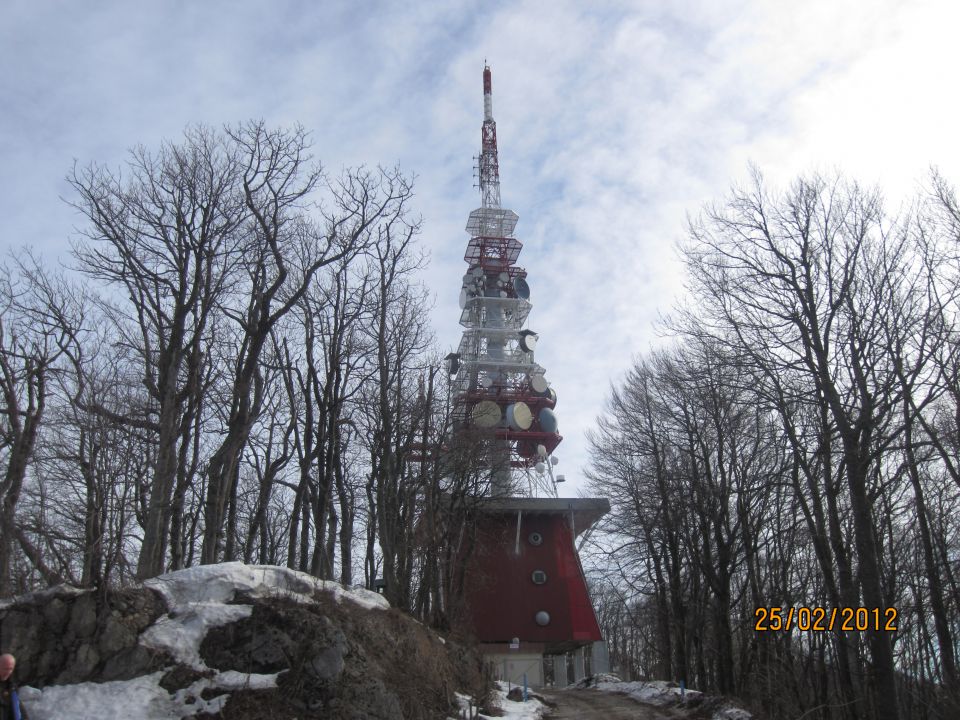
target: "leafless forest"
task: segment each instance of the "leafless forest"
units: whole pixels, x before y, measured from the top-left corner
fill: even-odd
[[[428,324],[429,294],[417,278],[423,263],[411,184],[398,170],[360,169],[329,177],[311,158],[306,133],[249,124],[217,131],[197,127],[155,151],[135,148],[122,170],[79,164],[68,174],[80,230],[65,270],[23,251],[9,258],[0,282],[0,597],[63,582],[102,588],[121,586],[173,569],[228,560],[284,565],[351,584],[382,585],[390,602],[441,628],[455,623],[461,555],[469,551],[471,504],[486,493],[489,480],[478,461],[486,439],[450,435],[446,373]],[[914,204],[891,214],[878,194],[836,178],[806,177],[783,192],[768,192],[757,172],[754,183],[692,221],[682,252],[689,280],[687,305],[665,319],[665,348],[639,357],[614,392],[592,438],[591,494],[610,498],[614,507],[592,556],[603,572],[593,589],[613,661],[636,676],[678,679],[703,690],[738,695],[773,718],[949,718],[960,708],[955,638],[960,630],[960,345],[957,338],[960,214],[952,188],[935,174]],[[865,630],[803,630],[795,613],[789,630],[756,630],[757,608],[794,608],[880,608]],[[886,608],[896,608],[896,631],[888,630]]]
[[[935,174],[914,204],[891,215],[878,194],[838,178],[811,177],[795,181],[785,192],[770,191],[757,171],[751,184],[692,220],[682,251],[688,278],[688,302],[663,322],[671,342],[666,348],[640,356],[614,391],[592,440],[591,492],[610,497],[615,506],[602,556],[610,575],[597,592],[603,624],[615,658],[638,675],[685,679],[689,686],[742,696],[773,718],[958,718],[957,636],[960,631],[960,436],[960,346],[957,331],[960,213],[952,188]],[[841,631],[843,608],[852,608],[852,631]],[[842,611],[829,631],[833,608]]]
[[[68,177],[82,235],[73,248],[68,270],[56,269],[24,252],[13,257],[0,287],[0,367],[4,400],[0,454],[3,470],[0,596],[61,582],[100,587],[117,586],[196,564],[233,560],[283,565],[349,584],[382,584],[390,602],[438,625],[448,624],[446,602],[461,581],[447,554],[465,544],[470,501],[487,491],[483,474],[470,472],[471,441],[446,442],[443,458],[436,450],[447,429],[447,384],[427,321],[429,296],[416,277],[425,260],[416,243],[421,224],[411,211],[412,185],[398,170],[349,170],[331,179],[310,159],[308,138],[302,130],[277,131],[253,124],[217,131],[193,127],[179,143],[166,143],[156,152],[135,148],[122,170],[113,172],[95,164],[75,167]]]

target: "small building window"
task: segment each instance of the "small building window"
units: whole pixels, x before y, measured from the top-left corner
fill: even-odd
[[[539,585],[545,584],[547,580],[547,576],[545,572],[541,570],[536,570],[532,572],[531,578],[533,583]]]
[[[528,537],[529,543],[534,546],[540,546],[543,542],[543,536],[538,532],[531,532]]]

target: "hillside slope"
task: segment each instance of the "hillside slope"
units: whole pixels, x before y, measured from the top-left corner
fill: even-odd
[[[63,586],[0,604],[0,646],[18,657],[17,677],[24,687],[22,696],[34,720],[100,718],[343,718],[444,718],[457,713],[456,692],[482,697],[486,690],[480,655],[432,632],[403,613],[390,608],[381,596],[366,590],[350,589],[284,568],[228,563],[192,568],[155,578],[141,587],[103,594]]]

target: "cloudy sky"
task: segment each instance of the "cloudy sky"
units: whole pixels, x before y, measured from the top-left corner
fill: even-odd
[[[435,294],[434,326],[442,348],[454,348],[459,340],[459,293],[467,214],[480,203],[472,178],[472,158],[479,150],[484,59],[492,66],[504,206],[516,210],[534,307],[529,325],[541,334],[536,356],[559,395],[557,412],[565,439],[557,451],[570,491],[576,490],[587,458],[585,434],[633,357],[658,342],[654,322],[683,291],[683,276],[673,246],[683,236],[687,215],[723,195],[755,162],[775,185],[812,170],[839,170],[865,183],[881,185],[892,207],[920,187],[931,164],[960,183],[960,102],[956,88],[958,4],[945,1],[770,0],[450,2],[167,1],[163,2],[1,0],[0,22],[0,250],[29,246],[52,258],[64,256],[79,218],[61,199],[71,195],[63,178],[74,160],[120,165],[128,148],[177,138],[188,123],[223,124],[259,117],[276,126],[300,123],[313,132],[316,154],[333,173],[346,166],[396,164],[416,176],[417,209],[425,221],[422,241],[433,259],[423,278]]]

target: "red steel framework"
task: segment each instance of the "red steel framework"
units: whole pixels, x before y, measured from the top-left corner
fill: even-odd
[[[478,168],[481,207],[470,214],[466,230],[471,235],[463,257],[468,267],[461,292],[461,323],[465,329],[456,357],[457,367],[454,387],[455,419],[461,427],[482,427],[489,430],[501,443],[497,452],[509,454],[509,466],[515,468],[534,468],[543,478],[534,485],[556,495],[551,466],[557,461],[551,456],[562,439],[553,412],[557,396],[544,378],[545,370],[534,361],[533,351],[538,335],[524,327],[530,308],[527,270],[517,265],[523,243],[512,235],[518,216],[512,211],[501,208],[496,125],[492,113],[492,73],[487,65],[483,71],[484,117]]]

